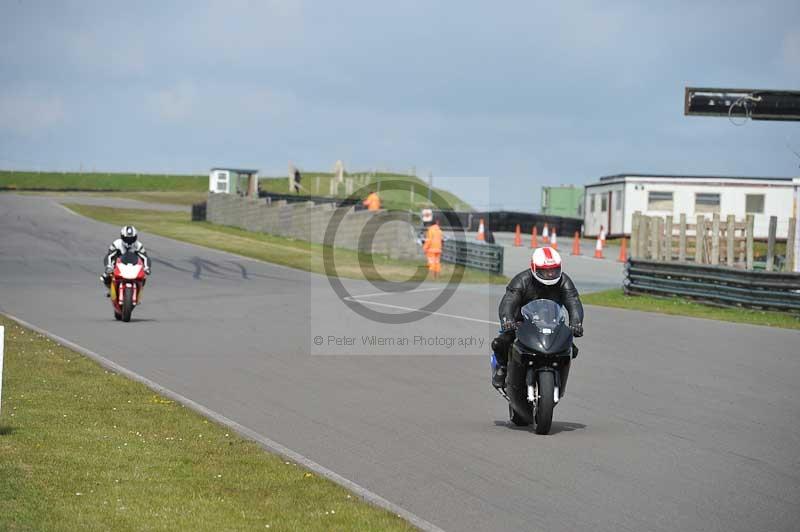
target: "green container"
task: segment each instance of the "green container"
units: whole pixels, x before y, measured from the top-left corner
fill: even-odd
[[[584,187],[571,185],[566,186],[542,187],[541,208],[541,213],[547,215],[577,218],[582,218],[583,214],[582,209],[583,205]]]

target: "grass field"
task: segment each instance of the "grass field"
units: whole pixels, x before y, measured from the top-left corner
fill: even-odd
[[[581,299],[584,304],[620,308],[641,311],[701,318],[793,329],[800,329],[800,316],[788,313],[738,308],[722,308],[701,304],[677,297],[665,298],[649,296],[626,296],[620,288],[611,290],[583,295]]]
[[[250,232],[236,228],[216,225],[205,222],[191,222],[188,213],[113,208],[72,204],[66,204],[68,208],[80,214],[100,221],[117,224],[134,224],[139,230],[145,243],[148,232],[155,234],[250,257],[307,271],[325,274],[322,245],[260,233]],[[418,262],[393,260],[381,255],[374,255],[376,273],[385,279],[395,281],[423,278],[428,274],[422,260]],[[363,272],[359,261],[369,256],[354,251],[338,249],[333,250],[338,277],[381,280],[374,272]],[[470,269],[464,269],[462,283],[506,283],[508,278]],[[453,264],[442,264],[441,282],[446,282],[455,273]]]
[[[399,181],[414,185],[414,194],[413,201],[409,190],[387,190],[385,185],[379,192],[383,207],[392,209],[409,210],[418,210],[431,204],[427,201],[429,187],[426,182],[416,177],[406,175],[385,173],[376,175],[368,180],[353,176],[346,176],[354,178],[354,190],[363,189],[363,193],[357,197],[365,197],[370,189],[379,190],[378,182]],[[310,172],[303,175],[301,183],[303,189],[302,194],[330,196],[330,185],[334,175],[330,173]],[[290,193],[288,178],[261,178],[260,183],[261,190],[284,194]],[[468,204],[450,192],[433,187],[434,191],[439,194],[444,202],[455,210],[472,210]],[[338,197],[346,197],[344,185],[340,183]]]
[[[174,175],[134,174],[126,173],[92,173],[22,172],[0,171],[0,188],[7,188],[21,190],[72,190],[139,191],[191,191],[202,192],[208,190],[208,176]]]
[[[2,413],[0,417],[0,530],[16,531],[239,530],[411,530],[411,526],[394,515],[369,505],[336,485],[241,438],[176,403],[155,394],[146,387],[103,369],[98,364],[0,316],[6,337]]]

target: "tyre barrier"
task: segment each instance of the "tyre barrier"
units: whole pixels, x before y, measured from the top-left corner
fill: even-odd
[[[800,312],[800,273],[756,271],[719,266],[699,265],[690,263],[662,262],[645,260],[629,259],[626,263],[623,287],[626,294],[643,294],[687,297],[722,306],[779,310],[783,311]]]

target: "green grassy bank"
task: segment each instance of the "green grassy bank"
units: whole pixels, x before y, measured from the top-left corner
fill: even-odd
[[[796,314],[740,308],[724,308],[707,305],[676,297],[665,298],[643,295],[627,296],[620,288],[606,291],[587,294],[581,296],[582,303],[586,304],[665,314],[685,316],[734,322],[793,329],[800,329],[800,317]]]

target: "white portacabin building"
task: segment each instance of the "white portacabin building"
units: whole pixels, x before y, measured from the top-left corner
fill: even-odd
[[[672,216],[677,224],[680,214],[685,214],[689,223],[695,223],[698,214],[710,219],[717,211],[723,220],[731,213],[740,221],[748,214],[754,214],[754,237],[767,239],[770,216],[778,216],[777,237],[786,239],[789,219],[795,213],[792,190],[798,188],[797,181],[789,177],[755,177],[631,174],[618,174],[599,178],[598,182],[586,185],[584,199],[584,235],[588,237],[598,237],[602,226],[609,237],[630,236],[633,213],[638,211],[647,216]]]

